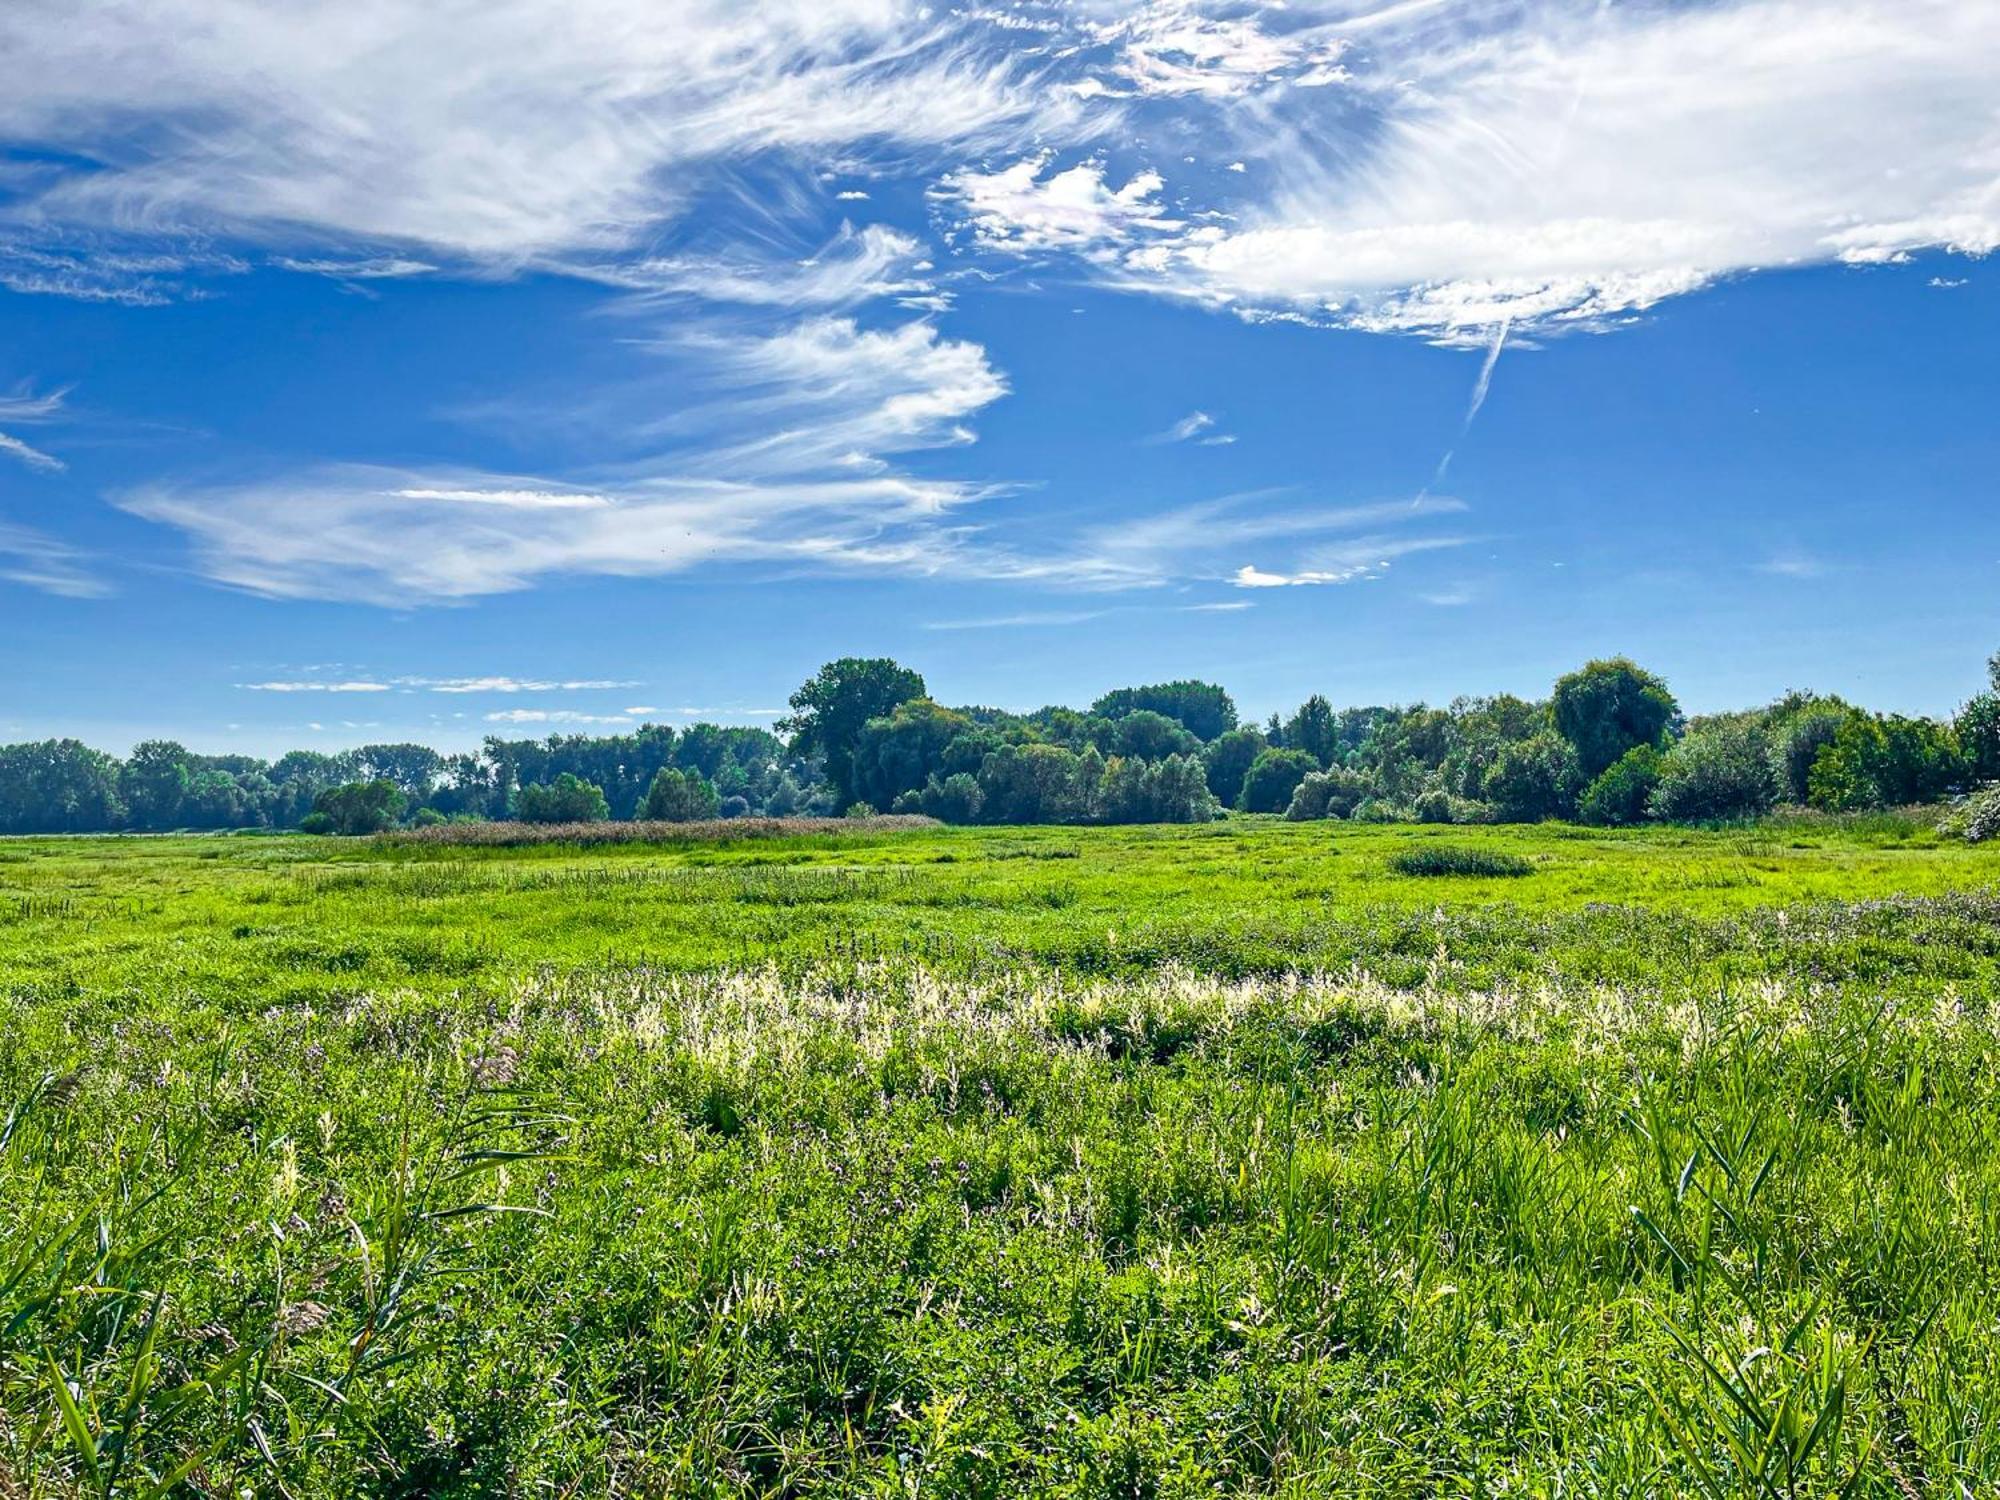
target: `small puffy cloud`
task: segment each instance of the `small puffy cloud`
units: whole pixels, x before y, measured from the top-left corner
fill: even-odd
[[[1104,164],[1091,159],[1052,173],[1053,153],[1042,153],[989,173],[968,169],[947,175],[940,183],[937,197],[960,210],[981,247],[1017,254],[1088,250],[1126,244],[1136,236],[1177,231],[1184,226],[1163,212],[1157,200],[1165,181],[1150,168],[1136,173],[1115,189],[1108,184]]]
[[[274,680],[236,684],[244,690],[286,694],[307,693],[351,694],[387,692],[392,690],[393,684],[368,680]]]

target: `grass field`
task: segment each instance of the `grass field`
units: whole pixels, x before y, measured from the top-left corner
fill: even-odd
[[[1201,829],[902,829],[658,845],[480,847],[249,837],[0,841],[0,1495],[1058,1495],[1985,1496],[2000,1489],[2000,858],[1891,818],[1716,831],[1378,827],[1234,820]]]

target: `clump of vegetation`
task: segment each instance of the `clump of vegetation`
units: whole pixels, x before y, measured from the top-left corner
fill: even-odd
[[[1532,874],[1536,867],[1531,859],[1503,850],[1438,844],[1426,844],[1393,855],[1388,863],[1400,874],[1421,877],[1517,877]]]
[[[1942,820],[1941,827],[1945,832],[1961,837],[1968,843],[1979,844],[2000,838],[2000,784],[1987,787],[1967,800],[1964,805],[1954,809]]]
[[[453,823],[401,830],[383,835],[386,842],[414,845],[517,847],[545,844],[599,845],[794,837],[832,830],[837,832],[900,833],[938,827],[936,820],[924,816],[871,814],[866,816],[837,818],[721,818],[693,821],[675,820],[616,822],[602,820],[548,824],[485,822]]]

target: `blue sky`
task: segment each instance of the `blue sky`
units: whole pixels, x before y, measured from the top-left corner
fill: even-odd
[[[437,744],[701,717],[764,723],[822,659],[888,653],[922,669],[939,698],[1025,708],[1182,674],[1220,679],[1257,716],[1321,690],[1340,704],[1528,692],[1590,655],[1626,651],[1666,675],[1691,709],[1744,705],[1805,685],[1900,711],[1946,712],[1977,688],[2000,633],[2000,265],[2000,12],[1968,0],[1498,5],[1466,1],[905,6],[895,0],[481,5],[14,2],[0,16],[13,89],[0,120],[0,737],[74,734],[116,750],[154,734],[263,752],[410,737]]]

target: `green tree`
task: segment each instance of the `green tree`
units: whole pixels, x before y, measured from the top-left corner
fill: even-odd
[[[403,811],[404,797],[400,789],[385,778],[367,782],[347,783],[321,791],[315,799],[307,831],[321,831],[351,836],[377,833],[391,826]]]
[[[1080,816],[1084,802],[1079,757],[1061,746],[1030,744],[1005,747],[986,758],[978,777],[986,820],[1000,823],[1051,824],[1075,822]]]
[[[1336,716],[1328,700],[1320,694],[1314,694],[1307,699],[1285,726],[1285,745],[1312,754],[1322,768],[1332,765],[1339,753],[1339,734]]]
[[[1950,728],[1930,720],[1869,714],[1851,711],[1834,738],[1815,758],[1809,779],[1809,801],[1816,807],[1834,810],[1934,802],[1969,776],[1967,762]]]
[[[1357,807],[1375,795],[1378,789],[1371,775],[1365,772],[1337,766],[1324,771],[1309,774],[1299,783],[1286,810],[1287,819],[1297,821],[1349,817]]]
[[[1780,719],[1771,730],[1772,753],[1781,784],[1780,795],[1796,803],[1805,803],[1809,798],[1812,768],[1822,750],[1834,742],[1852,710],[1835,700],[1827,700],[1801,707]]]
[[[1535,822],[1571,816],[1585,781],[1575,748],[1567,738],[1547,730],[1503,746],[1481,785],[1484,799],[1492,804],[1495,817],[1502,822]]]
[[[1254,727],[1244,726],[1226,732],[1208,743],[1202,754],[1206,781],[1212,795],[1225,807],[1234,807],[1239,800],[1244,779],[1257,756],[1268,747],[1264,734]]]
[[[119,825],[126,817],[119,790],[120,776],[116,760],[73,739],[49,740],[40,742],[0,746],[0,833],[67,833],[105,831]]]
[[[1278,813],[1288,810],[1297,789],[1306,776],[1320,770],[1316,758],[1307,751],[1296,749],[1266,749],[1257,756],[1245,775],[1238,804],[1243,811],[1255,813]]]
[[[177,742],[154,740],[137,744],[120,770],[119,791],[133,826],[149,831],[179,827],[183,800],[193,773],[194,756]]]
[[[1662,753],[1650,744],[1634,747],[1600,774],[1579,798],[1578,815],[1581,822],[1607,826],[1626,826],[1641,822],[1648,816],[1650,801],[1661,775]]]
[[[1954,727],[1970,775],[1980,781],[2000,780],[2000,690],[1976,696],[1961,709]]]
[[[889,808],[902,793],[920,790],[932,775],[943,769],[945,754],[954,741],[974,730],[973,720],[961,713],[944,708],[927,698],[917,698],[899,704],[888,715],[871,719],[861,729],[854,752],[855,790],[875,807]]]
[[[641,812],[644,818],[655,821],[686,822],[710,819],[718,816],[720,808],[719,796],[713,784],[691,767],[684,770],[664,766],[657,774],[646,796]]]
[[[1175,719],[1149,709],[1141,709],[1118,718],[1114,723],[1113,753],[1146,761],[1162,760],[1171,755],[1199,754],[1201,742]]]
[[[1660,745],[1679,718],[1679,708],[1663,681],[1624,657],[1593,661],[1556,682],[1550,706],[1556,730],[1575,747],[1580,770],[1586,778],[1594,778],[1635,745]]]
[[[1220,686],[1196,680],[1181,680],[1173,682],[1115,690],[1099,698],[1092,706],[1091,714],[1113,720],[1146,709],[1172,719],[1204,743],[1237,726],[1237,712],[1231,696]]]
[[[1766,733],[1756,722],[1727,718],[1696,727],[1668,750],[1659,763],[1658,779],[1649,804],[1653,816],[1675,822],[1714,821],[1758,816],[1769,810],[1781,792]]]
[[[890,715],[899,705],[926,695],[923,677],[887,658],[844,658],[824,665],[813,678],[792,694],[789,703],[791,714],[777,725],[781,731],[791,735],[794,754],[822,756],[838,804],[844,806],[858,798],[854,753],[868,721]]]
[[[547,784],[531,783],[520,787],[516,795],[515,816],[522,822],[549,824],[601,821],[609,818],[609,805],[602,788],[570,772],[562,772]]]

